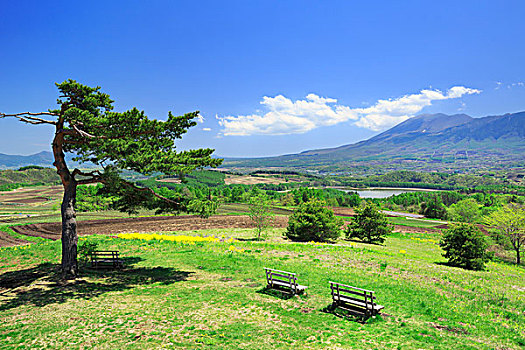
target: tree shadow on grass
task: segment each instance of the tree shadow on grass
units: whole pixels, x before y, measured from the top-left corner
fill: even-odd
[[[246,242],[264,242],[264,239],[261,238],[261,239],[254,237],[256,238],[235,238],[236,240]]]
[[[24,305],[31,305],[39,307],[57,303],[64,303],[71,299],[90,299],[102,295],[107,292],[122,291],[130,289],[140,285],[150,285],[156,283],[166,285],[186,280],[193,272],[180,271],[170,267],[131,267],[120,270],[84,270],[82,276],[74,280],[65,280],[61,278],[60,266],[49,263],[44,263],[35,267],[17,271],[6,272],[0,275],[0,312]]]
[[[469,271],[483,271],[487,269],[486,266],[483,269],[479,270],[474,269],[463,266],[456,265],[450,262],[446,261],[439,261],[434,263],[437,265],[444,266],[448,267],[455,268],[462,270]]]

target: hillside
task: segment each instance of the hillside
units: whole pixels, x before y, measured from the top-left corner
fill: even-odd
[[[44,168],[40,169],[27,169],[19,171],[17,170],[0,170],[0,185],[15,184],[24,184],[28,185],[41,184],[51,185],[58,184],[60,180],[56,172],[56,169],[50,168]]]
[[[53,157],[51,152],[43,151],[32,155],[22,156],[24,155],[12,155],[4,154],[0,153],[0,169],[20,168],[20,167],[32,165],[43,166],[50,166],[53,162]]]
[[[490,169],[522,164],[525,160],[525,112],[511,114],[474,118],[464,114],[451,115],[439,114],[427,114],[414,117],[386,131],[367,140],[334,148],[305,151],[301,153],[276,157],[245,159],[226,159],[224,166],[247,167],[289,167],[330,171],[344,171],[351,167],[354,172],[365,172],[373,170],[382,172],[387,171],[405,169],[425,171],[461,171],[466,168],[471,170],[477,168]]]
[[[48,151],[44,151],[31,155],[11,155],[0,153],[0,169],[17,169],[22,167],[31,166],[51,167],[54,161],[53,154]],[[77,162],[73,161],[74,155],[70,154],[66,154],[66,160],[69,166],[74,167],[80,166],[83,168],[88,168],[95,166],[91,163],[84,163],[80,164]]]

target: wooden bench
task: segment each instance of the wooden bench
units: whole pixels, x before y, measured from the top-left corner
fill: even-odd
[[[268,287],[279,290],[283,290],[293,295],[300,294],[306,290],[307,286],[303,286],[298,284],[296,274],[294,273],[283,271],[267,268],[265,270]]]
[[[354,315],[366,318],[376,315],[385,307],[375,302],[376,298],[373,291],[363,289],[330,281],[331,294],[333,302],[332,305],[333,310],[340,308]]]
[[[119,251],[93,251],[90,256],[91,260],[91,266],[96,269],[101,268],[122,268],[123,266],[122,261],[119,256]]]

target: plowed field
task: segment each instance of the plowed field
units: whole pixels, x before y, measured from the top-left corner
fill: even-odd
[[[77,222],[78,235],[105,234],[114,235],[119,233],[142,232],[158,232],[181,231],[212,229],[237,228],[250,228],[254,227],[248,216],[227,215],[221,216],[213,216],[208,219],[204,219],[194,216],[186,216],[146,217],[102,220],[89,220]],[[55,240],[60,239],[61,227],[61,223],[43,223],[18,226],[13,226],[12,229],[16,232],[23,235],[39,237]],[[288,218],[284,216],[275,216],[273,227],[286,227],[288,222]],[[0,236],[0,246],[13,245],[8,243],[8,238],[12,240],[11,237]]]
[[[153,232],[161,232],[184,231],[212,229],[239,228],[254,228],[253,224],[248,216],[232,215],[227,215],[213,216],[208,219],[204,219],[194,216],[186,216],[144,217],[78,221],[77,226],[79,235],[103,234],[114,235],[119,233],[142,232],[146,233]],[[16,232],[23,235],[38,237],[55,240],[60,239],[61,229],[61,223],[45,223],[16,226],[10,227]],[[0,231],[0,246],[10,246],[23,244],[28,242],[12,237],[5,233]],[[435,231],[432,229],[411,227],[396,225],[395,227],[396,231],[411,233],[425,233]],[[288,217],[284,216],[275,216],[273,226],[280,228],[286,227],[288,223]]]

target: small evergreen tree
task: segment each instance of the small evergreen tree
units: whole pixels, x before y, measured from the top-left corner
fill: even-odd
[[[341,227],[343,223],[342,219],[335,216],[332,210],[324,206],[325,203],[316,199],[312,199],[299,206],[289,218],[288,227],[284,235],[292,241],[296,241],[309,242],[307,241],[324,242],[333,241],[339,237],[341,233]]]
[[[439,244],[445,252],[443,256],[447,258],[450,265],[473,270],[480,270],[484,268],[484,264],[489,260],[490,255],[486,252],[487,244],[483,235],[477,227],[469,224],[462,223],[452,227],[451,229],[446,230],[444,236]]]
[[[365,202],[365,205],[358,208],[356,208],[356,215],[346,229],[345,232],[347,238],[357,238],[367,243],[383,243],[386,236],[392,233],[393,227],[389,224],[385,215],[371,202],[369,203]]]

